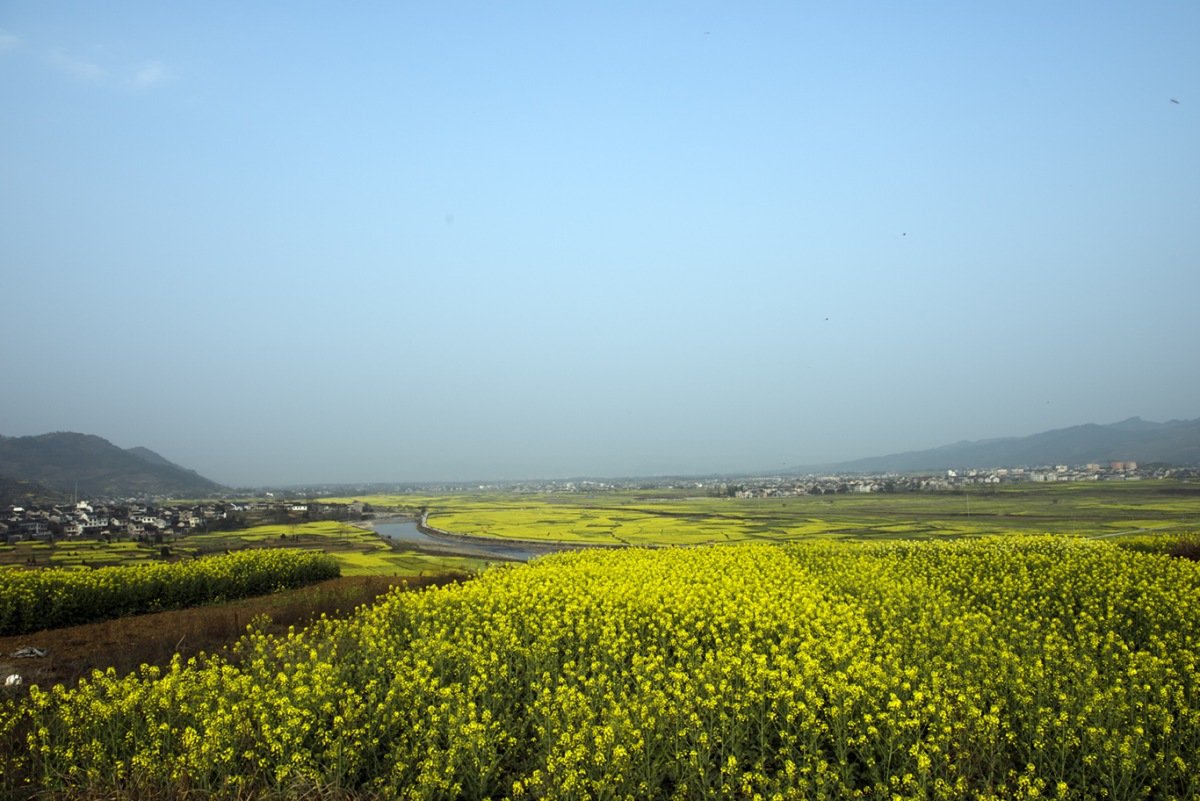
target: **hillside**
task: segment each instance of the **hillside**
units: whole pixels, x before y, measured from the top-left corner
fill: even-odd
[[[77,492],[82,496],[128,497],[153,495],[202,496],[224,489],[221,485],[172,463],[145,447],[124,450],[98,436],[69,432],[22,437],[0,437],[0,475],[20,482],[35,482],[65,493]]]
[[[965,441],[928,450],[907,452],[801,469],[796,472],[819,470],[842,472],[914,472],[926,470],[973,469],[1058,464],[1106,463],[1112,461],[1136,461],[1140,463],[1200,464],[1200,419],[1156,423],[1135,417],[1108,425],[1087,424],[1025,436],[978,441]]]
[[[153,451],[144,447],[139,446],[126,449],[124,452],[137,456],[147,462],[158,465],[184,469]]]
[[[11,506],[33,506],[60,503],[68,498],[67,494],[50,488],[36,482],[15,479],[0,475],[0,508]]]

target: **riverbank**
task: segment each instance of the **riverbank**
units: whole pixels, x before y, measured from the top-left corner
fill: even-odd
[[[387,527],[404,525],[412,526],[416,531],[419,521],[414,517],[397,515],[377,518],[371,520],[357,521],[351,525],[374,533],[407,550],[433,556],[461,556],[486,559],[502,559],[510,561],[526,561],[522,558],[510,557],[468,547],[457,542],[440,540],[429,535],[424,539],[397,537],[387,531]]]
[[[558,541],[532,540],[476,536],[447,531],[428,525],[426,516],[392,515],[354,523],[360,527],[374,532],[419,551],[437,555],[454,555],[504,559],[512,561],[524,561],[551,553],[570,550],[610,549],[628,547],[621,545]],[[420,536],[396,536],[396,529],[409,527]]]

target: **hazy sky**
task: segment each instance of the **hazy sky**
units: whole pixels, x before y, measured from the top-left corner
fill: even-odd
[[[85,431],[126,447],[144,445],[223,484],[636,475],[766,470],[1140,416],[1153,420],[1200,417],[1200,10],[1198,2],[784,2],[108,3],[4,0],[0,15],[0,435]]]

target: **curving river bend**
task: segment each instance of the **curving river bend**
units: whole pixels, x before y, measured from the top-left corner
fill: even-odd
[[[459,539],[442,538],[430,535],[420,530],[416,521],[402,518],[386,518],[372,522],[370,528],[381,535],[399,543],[409,544],[421,549],[435,550],[440,553],[468,556],[501,558],[511,560],[524,561],[561,549],[557,548],[539,548],[535,550],[519,544],[508,544],[503,542],[485,541],[467,543]],[[570,545],[564,545],[562,549],[567,549]]]

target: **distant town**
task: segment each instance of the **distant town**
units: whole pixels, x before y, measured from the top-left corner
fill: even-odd
[[[1200,477],[1200,466],[1140,465],[1133,461],[1113,461],[1104,464],[1092,463],[1081,466],[1053,465],[1030,467],[932,471],[921,473],[884,473],[874,474],[844,473],[760,476],[664,477],[616,479],[585,479],[475,483],[471,482],[429,484],[390,490],[432,494],[479,492],[551,493],[558,492],[602,492],[624,490],[647,490],[694,491],[700,495],[721,495],[740,498],[775,497],[853,493],[922,492],[950,491],[978,485],[989,486],[1022,482],[1132,481],[1151,479],[1192,479]],[[346,487],[316,487],[305,490],[315,496],[345,494]],[[364,491],[381,492],[380,485],[368,485],[358,488]]]
[[[190,505],[166,499],[92,499],[46,506],[8,506],[0,512],[0,541],[10,545],[29,540],[53,541],[83,539],[129,540],[155,544],[197,532],[232,530],[263,523],[296,523],[317,520],[359,521],[374,516],[375,510],[365,502],[335,503],[321,500],[378,494],[414,496],[413,513],[422,496],[485,492],[539,494],[566,493],[600,493],[627,490],[658,491],[743,499],[857,493],[961,492],[973,488],[986,489],[1021,482],[1136,481],[1154,479],[1200,479],[1200,467],[1140,466],[1131,460],[1079,466],[1053,465],[1024,468],[949,470],[923,474],[837,474],[792,476],[720,477],[541,480],[477,483],[331,485],[248,491],[260,499],[251,501],[216,500]]]
[[[318,520],[358,521],[371,512],[371,507],[361,502],[335,504],[272,499],[252,502],[215,502],[189,506],[133,501],[79,501],[71,504],[36,507],[9,506],[0,520],[0,541],[11,545],[28,540],[52,541],[85,539],[126,540],[156,544],[196,532],[237,530],[252,525],[268,523],[291,523]]]
[[[1146,479],[1182,479],[1200,477],[1200,467],[1168,467],[1164,466],[1140,467],[1135,461],[1114,461],[1104,464],[1093,463],[1078,467],[1063,465],[1042,466],[1031,468],[1003,468],[951,470],[921,475],[905,474],[804,476],[800,479],[780,477],[738,481],[739,487],[731,494],[736,497],[777,497],[781,495],[806,495],[853,492],[863,493],[894,492],[951,491],[973,486],[991,486],[1024,482],[1134,481]]]

